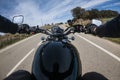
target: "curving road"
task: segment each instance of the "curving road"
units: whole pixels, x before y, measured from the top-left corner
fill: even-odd
[[[76,39],[72,42],[76,47],[78,50],[80,54],[80,56],[82,63],[82,67],[83,77],[87,80],[93,80],[92,78],[94,78],[94,80],[98,80],[101,78],[101,80],[105,79],[112,80],[119,80],[120,78],[120,45],[116,44],[104,39],[94,36],[88,34],[78,33],[80,34],[77,33],[74,35]],[[31,37],[14,44],[4,49],[0,50],[0,80],[1,80],[7,76],[8,75],[17,70],[23,69],[26,70],[31,71],[31,67],[33,58],[36,50],[37,48],[41,43],[40,37],[45,35],[39,34],[38,34]]]

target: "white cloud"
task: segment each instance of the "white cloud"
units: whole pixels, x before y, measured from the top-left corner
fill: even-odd
[[[55,3],[55,0],[51,0],[47,2],[49,3],[46,4],[47,5],[41,8],[41,5],[38,5],[40,4],[32,0],[26,0],[28,1],[22,0],[22,1],[18,1],[19,4],[16,7],[13,11],[14,13],[12,16],[21,14],[24,15],[25,19],[25,23],[27,23],[31,25],[39,25],[43,24],[41,23],[41,19],[43,23],[47,23],[61,21],[63,20],[57,20],[55,19],[56,17],[64,15],[66,13],[70,13],[70,10],[73,8],[77,6],[82,6],[80,7],[87,8],[92,7],[103,3],[107,1],[110,1],[108,0],[93,0],[89,1],[85,0],[75,0],[77,1],[69,0],[65,0],[58,3],[57,0]],[[46,3],[42,3],[44,4]]]
[[[92,0],[88,2],[82,6],[83,8],[87,8],[96,6],[105,2],[106,2],[111,0]]]
[[[119,6],[120,8],[120,2],[116,2],[118,3],[109,4],[109,5],[102,6],[102,8],[107,8],[115,6]]]

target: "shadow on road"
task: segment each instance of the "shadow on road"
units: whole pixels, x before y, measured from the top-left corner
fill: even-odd
[[[82,78],[84,80],[108,80],[106,77],[99,73],[95,72],[87,72],[89,73],[85,73]]]

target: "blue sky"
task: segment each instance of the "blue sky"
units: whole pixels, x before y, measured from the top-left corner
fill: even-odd
[[[36,25],[42,25],[42,23],[44,24],[48,23],[63,22],[67,21],[68,19],[72,19],[71,9],[72,9],[78,6],[86,9],[96,8],[100,10],[104,9],[107,10],[109,9],[112,10],[118,11],[120,14],[120,0],[0,0],[0,14],[8,18],[8,19],[12,19],[13,16],[18,15],[22,15],[20,14],[24,15],[25,19],[24,23],[30,24],[31,26]]]

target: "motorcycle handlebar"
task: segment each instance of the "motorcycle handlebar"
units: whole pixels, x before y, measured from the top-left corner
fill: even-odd
[[[43,29],[41,29],[41,33],[48,35],[51,35],[51,32],[47,30]]]
[[[68,27],[68,28],[64,30],[63,34],[61,33],[59,34],[64,35],[68,35],[72,33],[76,33],[74,32],[74,28],[72,27]],[[54,34],[50,31],[49,30],[41,29],[41,33],[48,35],[56,36],[55,35],[57,34]]]
[[[64,33],[66,34],[64,35],[68,35],[72,33],[75,33],[75,31],[74,27],[67,27],[69,28],[65,29]]]

